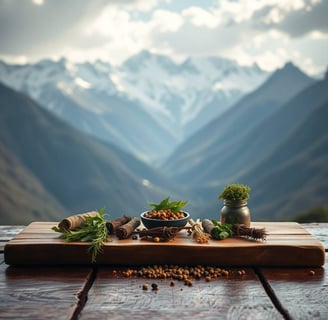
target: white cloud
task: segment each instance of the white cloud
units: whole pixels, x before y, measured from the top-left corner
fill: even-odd
[[[143,0],[123,1],[119,0],[114,3],[115,8],[116,7],[119,7],[124,10],[133,11],[137,11],[146,12],[150,11],[155,8],[159,4],[160,0]]]
[[[153,13],[149,27],[149,32],[154,29],[155,30],[159,32],[175,32],[179,30],[183,23],[183,19],[179,14],[165,10],[157,10]]]
[[[237,1],[221,0],[205,6],[205,1],[188,6],[188,2],[181,3],[176,0],[117,0],[107,1],[101,0],[73,2],[66,0],[65,5],[66,9],[57,1],[32,0],[22,8],[19,0],[13,0],[9,13],[6,2],[0,0],[0,37],[3,45],[0,56],[12,61],[30,61],[47,57],[56,57],[65,56],[73,60],[78,61],[102,59],[117,64],[142,50],[148,50],[155,53],[168,54],[172,58],[179,61],[189,56],[217,55],[235,59],[244,64],[251,64],[255,62],[267,70],[279,67],[287,61],[294,60],[304,64],[309,72],[326,68],[328,28],[324,13],[328,0],[265,0],[257,1],[241,0]],[[48,26],[50,18],[54,14],[62,16],[60,21],[53,20],[52,24]],[[44,4],[36,7],[35,3]],[[7,17],[2,13],[7,11]]]
[[[107,7],[103,9],[99,16],[95,18],[91,25],[87,25],[87,27],[85,31],[86,35],[90,35],[99,34],[104,36],[108,36],[112,37],[116,35],[118,36],[123,33],[127,33],[130,21],[130,16],[129,12],[122,10],[118,10],[111,6],[107,6]]]
[[[149,47],[149,43],[148,38],[149,38],[150,26],[146,23],[142,21],[136,21],[131,18],[131,12],[109,5],[101,13],[90,25],[86,25],[85,31],[85,35],[90,38],[100,35],[103,39],[101,44],[88,50],[88,55],[95,56],[102,58],[107,55],[106,60],[110,59],[112,63],[120,63],[121,61],[134,54],[146,47]]]
[[[328,40],[328,33],[324,33],[317,30],[315,30],[309,33],[309,37],[310,39],[323,40]]]
[[[0,54],[0,60],[8,61],[9,63],[14,64],[25,64],[29,62],[31,60],[25,55],[12,55]]]
[[[220,19],[214,14],[216,13],[209,10],[204,10],[203,8],[197,7],[190,7],[190,8],[183,10],[182,15],[187,18],[190,19],[190,22],[197,27],[204,26],[208,27],[209,28],[213,28],[217,27],[220,23]]]
[[[226,19],[229,21],[233,21],[236,23],[241,23],[250,20],[254,13],[255,12],[263,7],[265,1],[252,1],[242,0],[234,2],[231,2],[227,0],[218,1],[218,16],[222,19]]]
[[[101,36],[103,39],[101,46],[91,48],[87,50],[74,50],[75,57],[80,56],[79,60],[83,60],[82,57],[93,57],[93,59],[100,58],[104,58],[114,64],[119,64],[130,56],[137,53],[142,50],[147,49],[155,52],[159,52],[157,48],[153,46],[152,37],[157,34],[177,32],[183,23],[183,18],[177,13],[162,9],[154,10],[147,21],[134,19],[135,11],[131,12],[119,6],[119,7],[108,5],[94,21],[90,25],[86,25],[84,32],[87,37]]]
[[[266,24],[277,24],[281,22],[284,18],[282,11],[277,8],[273,8],[273,9],[269,11],[267,15],[264,17],[263,17],[262,21]]]

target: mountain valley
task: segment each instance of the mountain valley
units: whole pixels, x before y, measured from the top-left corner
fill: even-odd
[[[219,58],[191,58],[178,65],[167,57],[141,52],[118,67],[114,67],[100,61],[94,63],[72,64],[64,59],[57,61],[44,60],[32,65],[10,65],[0,62],[0,95],[1,99],[0,138],[0,163],[1,181],[0,216],[5,223],[26,223],[30,221],[48,219],[58,220],[66,214],[105,208],[113,218],[123,214],[137,215],[147,209],[147,203],[159,201],[169,196],[175,199],[188,201],[187,210],[196,218],[208,217],[217,220],[221,204],[217,197],[224,185],[234,182],[248,184],[252,189],[249,205],[255,220],[288,220],[296,214],[319,205],[327,205],[328,191],[327,153],[328,128],[326,128],[328,93],[327,75],[322,79],[313,79],[290,63],[270,74],[260,70],[257,66],[243,67],[232,61]]]

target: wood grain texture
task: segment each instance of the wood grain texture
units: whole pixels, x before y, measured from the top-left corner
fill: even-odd
[[[114,237],[105,244],[103,252],[97,259],[98,264],[117,265],[141,265],[153,263],[162,264],[166,263],[187,264],[192,262],[197,257],[197,263],[227,266],[255,266],[320,266],[324,264],[324,246],[299,224],[293,223],[269,222],[265,223],[252,223],[256,227],[265,227],[269,235],[265,242],[247,240],[240,238],[230,238],[223,241],[216,241],[212,240],[207,244],[196,244],[186,232],[180,232],[173,241],[157,243],[147,241],[127,239],[119,240]],[[91,258],[87,251],[89,244],[80,242],[65,243],[51,228],[56,222],[34,222],[29,225],[5,246],[5,262],[12,265],[23,264],[86,264],[90,262]]]
[[[285,309],[288,316],[292,319],[300,319],[304,320],[311,319],[328,319],[328,277],[327,270],[328,264],[327,262],[323,268],[268,268],[262,268],[260,271],[269,286]]]
[[[167,263],[180,264],[196,262],[204,265],[208,264],[225,266],[320,266],[324,264],[325,255],[324,246],[299,224],[295,223],[265,222],[267,223],[252,223],[253,227],[265,227],[268,233],[267,240],[263,242],[259,241],[252,241],[240,238],[229,238],[222,241],[210,240],[209,244],[199,244],[193,241],[186,231],[181,231],[173,241],[157,243],[148,241],[127,239],[119,240],[114,236],[105,244],[103,252],[97,258],[97,264],[116,265],[130,265],[163,264]],[[5,262],[10,265],[25,264],[88,264],[91,260],[87,243],[74,242],[68,243],[63,241],[51,228],[57,222],[33,222],[5,245]]]
[[[283,319],[282,315],[277,311],[262,286],[257,277],[251,269],[246,269],[246,275],[239,277],[234,269],[228,269],[232,273],[227,277],[223,277],[207,282],[203,279],[194,280],[191,287],[184,285],[184,281],[176,281],[174,286],[169,285],[171,280],[147,279],[132,277],[127,278],[120,276],[115,276],[112,269],[108,267],[102,267],[98,272],[95,282],[89,292],[88,301],[81,313],[79,319],[110,319],[119,320],[132,319],[136,320],[153,319],[161,319],[165,320],[182,319]],[[151,289],[151,283],[156,283],[159,288],[155,291]],[[148,291],[142,289],[143,283],[149,285]]]
[[[73,267],[75,268],[35,267],[31,268],[27,267],[8,267],[3,262],[0,266],[0,319],[70,319],[85,301],[80,300],[85,297],[83,291],[90,276],[90,268]]]
[[[193,287],[185,286],[183,282],[175,281],[175,286],[170,286],[170,280],[145,279],[134,277],[127,278],[114,272],[114,267],[102,266],[86,267],[76,266],[32,266],[8,267],[4,262],[4,255],[0,253],[0,319],[81,319],[154,319],[205,319],[328,319],[328,291],[327,263],[321,268],[308,267],[298,268],[267,268],[263,267],[245,268],[246,274],[242,276],[237,275],[240,268],[227,268],[230,272],[229,277],[223,277],[207,282],[203,279],[193,281]],[[305,227],[324,243],[328,243],[328,233],[325,224],[312,224]],[[24,237],[35,242],[39,238],[45,237],[44,241],[49,243],[49,230],[38,230],[38,228],[28,228]],[[0,228],[0,236],[9,240],[19,231],[16,226]],[[270,234],[280,242],[284,238],[279,226],[271,225]],[[297,225],[291,225],[290,234],[294,236],[310,235],[306,230],[299,229]],[[142,290],[143,283],[158,283],[158,291]],[[54,233],[55,242],[58,236]]]

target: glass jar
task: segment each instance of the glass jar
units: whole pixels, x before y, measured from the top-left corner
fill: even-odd
[[[247,206],[247,201],[245,200],[224,200],[224,205],[221,210],[221,215],[220,220],[221,224],[227,223],[228,224],[243,224],[249,227],[251,222],[251,216],[249,208]]]

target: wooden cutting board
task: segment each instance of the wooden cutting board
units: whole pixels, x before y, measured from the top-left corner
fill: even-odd
[[[323,244],[315,238],[298,223],[288,222],[253,222],[251,227],[265,228],[268,234],[266,241],[253,241],[241,238],[229,238],[221,241],[211,240],[206,244],[199,244],[193,241],[186,231],[180,231],[175,239],[169,242],[156,243],[139,239],[135,240],[131,239],[119,240],[114,236],[105,244],[103,252],[97,258],[97,264],[116,265],[137,265],[160,264],[194,265],[198,264],[224,266],[259,266],[320,267],[325,263],[325,250]],[[50,229],[58,222],[33,222],[7,243],[4,250],[5,262],[10,265],[91,264],[91,257],[88,251],[88,243],[74,242],[68,243],[61,239],[59,234]]]

